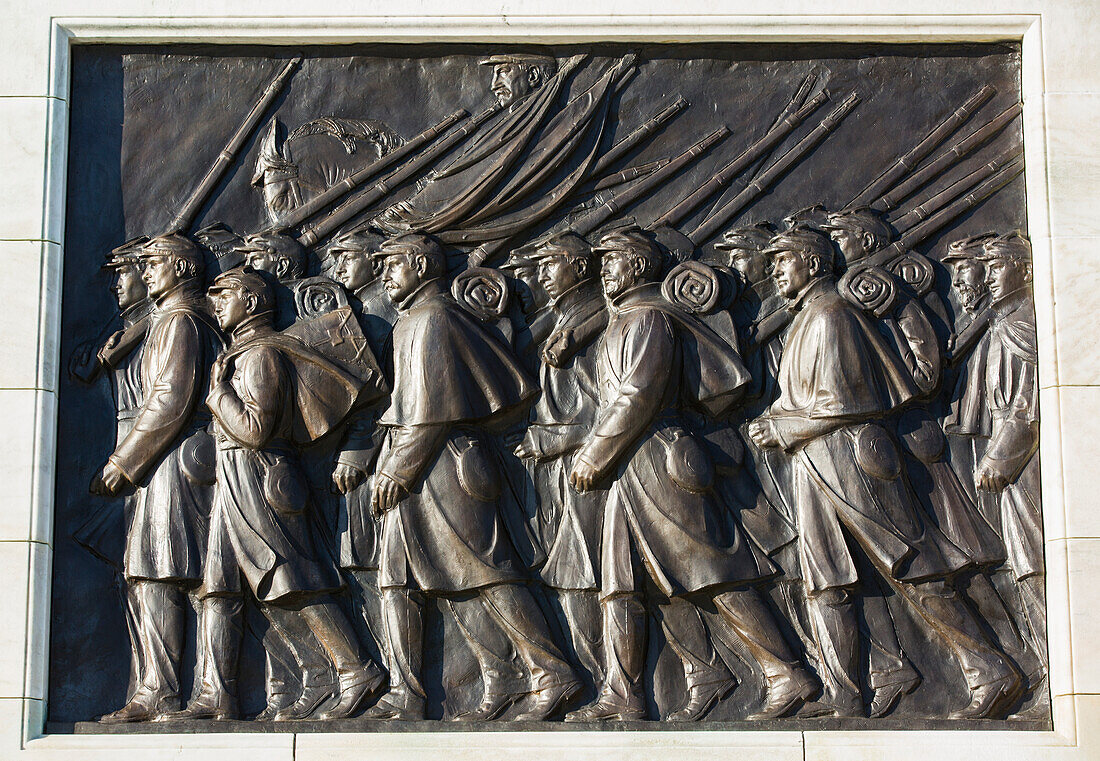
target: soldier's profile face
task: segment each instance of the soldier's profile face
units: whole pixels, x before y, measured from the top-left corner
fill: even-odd
[[[343,251],[338,254],[333,272],[334,279],[341,283],[348,290],[354,292],[371,282],[375,278],[371,260],[365,252],[357,251]]]
[[[637,279],[633,269],[631,257],[624,252],[618,251],[609,251],[604,253],[601,266],[601,281],[606,297],[613,298],[622,293],[634,285]]]
[[[767,278],[767,263],[765,258],[759,251],[745,248],[738,248],[729,250],[728,262],[729,266],[741,273],[748,283],[755,284]]]
[[[413,256],[406,254],[396,254],[386,257],[381,275],[383,286],[389,298],[395,303],[399,303],[412,294],[421,283],[421,279]]]
[[[279,258],[271,250],[253,250],[246,253],[246,263],[254,269],[264,271],[274,275],[279,275],[276,271]]]
[[[119,308],[123,310],[145,299],[147,295],[146,285],[142,279],[141,271],[137,265],[126,265],[117,268],[115,283],[113,288]]]
[[[243,322],[249,315],[249,302],[242,289],[231,288],[215,291],[210,297],[214,314],[222,330],[227,332],[231,331]]]
[[[539,261],[538,272],[538,282],[551,298],[556,298],[577,284],[581,280],[574,265],[564,253],[554,253],[543,256]]]
[[[850,264],[864,257],[867,253],[863,244],[862,237],[858,232],[847,229],[833,229],[829,231],[830,238],[835,241],[843,256],[846,263]]]
[[[798,252],[788,251],[782,251],[775,255],[773,262],[773,277],[779,292],[784,298],[793,299],[799,295],[811,279],[811,272],[809,263],[805,257]]]
[[[982,262],[975,260],[966,260],[955,263],[953,269],[952,286],[956,293],[961,306],[968,311],[972,310],[983,295],[987,292],[985,267]]]
[[[146,287],[149,296],[155,298],[167,292],[176,286],[181,281],[176,272],[174,257],[168,255],[159,254],[145,257],[142,261],[142,280]]]
[[[501,105],[506,106],[530,92],[532,88],[527,66],[519,63],[499,63],[494,66],[491,89]]]
[[[996,258],[986,262],[986,276],[985,283],[989,290],[992,301],[996,303],[1026,286],[1025,272],[1014,262],[1004,258]]]

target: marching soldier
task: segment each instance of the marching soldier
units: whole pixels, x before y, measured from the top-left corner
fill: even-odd
[[[379,643],[385,642],[381,614],[381,593],[378,586],[379,551],[379,525],[372,513],[370,502],[370,476],[374,470],[382,438],[378,420],[386,405],[384,398],[370,408],[356,410],[348,422],[346,437],[340,448],[332,474],[332,486],[343,498],[337,528],[340,566],[350,576],[355,601],[374,640]],[[375,256],[384,238],[365,231],[353,231],[337,237],[327,250],[334,263],[333,276],[350,294],[352,307],[373,353],[385,368],[390,350],[390,338],[397,313],[385,292],[375,266],[378,262]]]
[[[369,659],[363,660],[351,625],[329,594],[342,586],[332,559],[316,539],[310,513],[310,494],[297,449],[305,429],[313,439],[322,436],[345,416],[357,399],[362,384],[297,340],[273,330],[274,297],[271,286],[257,271],[244,267],[220,275],[209,290],[218,322],[229,338],[229,346],[213,365],[207,402],[216,422],[218,476],[203,581],[203,631],[217,641],[202,677],[202,689],[180,718],[233,718],[236,714],[236,686],[243,590],[246,585],[278,631],[281,618],[300,619],[328,654],[338,674],[338,701],[319,715],[320,720],[348,717],[384,684],[384,675]]]
[[[294,288],[305,277],[307,270],[307,251],[297,240],[285,233],[273,232],[247,235],[236,251],[242,255],[246,264],[256,270],[267,272],[277,281],[276,292],[277,308],[276,327],[281,330],[292,324],[298,316]]]
[[[143,342],[148,334],[152,305],[142,278],[138,249],[149,239],[140,236],[112,250],[102,268],[115,276],[112,288],[118,305],[121,328],[110,335],[104,343],[89,342],[77,349],[70,364],[70,376],[85,383],[92,383],[104,370],[109,372],[117,418],[116,443],[121,442],[129,433],[144,396],[141,383],[141,363]],[[137,687],[141,672],[142,653],[136,629],[136,601],[123,573],[122,564],[125,527],[133,513],[141,487],[135,487],[134,492],[125,496],[122,501],[112,500],[98,508],[73,535],[74,539],[96,556],[108,563],[115,572],[131,646],[131,663],[128,699]]]
[[[399,314],[393,335],[394,382],[390,404],[379,422],[388,431],[374,477],[372,502],[382,519],[381,574],[386,637],[390,655],[390,692],[367,714],[373,718],[410,720],[424,718],[423,655],[423,607],[426,595],[441,596],[453,605],[475,604],[490,612],[480,625],[498,627],[506,634],[529,673],[532,702],[516,719],[546,719],[574,698],[581,686],[547,633],[547,623],[524,583],[524,571],[498,511],[502,474],[486,450],[485,428],[521,414],[537,390],[510,351],[452,299],[443,286],[446,258],[437,241],[427,236],[409,233],[386,241],[377,255],[384,260],[383,283]],[[483,674],[484,700],[475,715],[484,720],[495,718],[521,695],[501,694],[492,674]]]
[[[642,678],[646,656],[646,601],[653,602],[671,647],[681,659],[687,687],[687,701],[667,718],[696,721],[732,688],[730,675],[711,645],[701,618],[684,611],[710,600],[766,674],[765,705],[752,718],[778,718],[794,710],[819,689],[784,640],[771,613],[752,585],[774,573],[774,566],[734,526],[726,539],[715,535],[720,522],[713,486],[713,464],[685,426],[682,409],[686,404],[707,409],[713,416],[726,412],[749,380],[735,348],[700,322],[664,301],[656,280],[664,261],[657,243],[642,231],[634,229],[605,235],[595,250],[604,254],[601,277],[610,320],[595,356],[600,401],[595,424],[584,446],[573,457],[570,481],[579,492],[588,492],[606,479],[609,483],[603,518],[601,573],[604,674],[597,701],[568,715],[569,721],[636,720],[646,717]]]
[[[934,527],[924,524],[902,472],[900,456],[883,422],[888,415],[920,394],[913,377],[864,313],[846,300],[836,291],[834,250],[827,238],[815,230],[797,227],[775,237],[767,250],[774,257],[775,282],[795,313],[779,369],[780,398],[748,428],[758,446],[783,448],[794,456],[800,557],[809,606],[825,667],[824,709],[839,717],[864,715],[858,684],[859,641],[854,596],[866,579],[859,566],[865,559],[906,599],[955,653],[971,691],[971,703],[952,714],[953,719],[1005,716],[1021,691],[1019,673],[985,635],[977,619],[945,579],[968,562]]]
[[[1043,602],[1044,574],[1042,523],[1039,488],[1037,355],[1034,304],[1030,289],[1032,274],[1030,241],[1018,232],[986,239],[981,246],[993,319],[968,361],[967,372],[968,381],[955,409],[982,413],[958,418],[957,430],[969,432],[974,440],[977,459],[974,481],[984,513],[994,520],[1007,549],[1006,568],[1015,584],[1001,585],[1016,588],[1024,615],[1017,617],[1020,630],[1026,633],[1040,666],[1045,662],[1046,617]],[[1031,675],[1032,688],[1042,672]]]
[[[186,597],[200,584],[213,478],[213,444],[207,429],[210,417],[201,410],[209,367],[221,343],[201,291],[203,260],[197,247],[185,237],[175,234],[153,238],[140,249],[144,284],[155,306],[141,358],[141,385],[144,396],[130,429],[91,484],[92,493],[111,497],[137,487],[128,526],[122,570],[133,592],[138,643],[142,653],[140,683],[126,706],[101,718],[106,723],[145,721],[161,718],[178,707],[180,696],[180,663],[184,647]]]
[[[539,350],[541,394],[533,410],[531,422],[521,443],[514,449],[517,456],[528,461],[537,496],[536,531],[547,557],[538,574],[546,588],[553,591],[564,628],[569,632],[577,658],[599,684],[602,674],[600,617],[597,597],[603,490],[579,493],[567,483],[574,456],[584,443],[594,423],[598,401],[595,371],[595,346],[607,322],[606,305],[598,286],[591,247],[582,237],[567,232],[548,241],[535,252],[539,282],[551,299],[548,307],[556,318]]]

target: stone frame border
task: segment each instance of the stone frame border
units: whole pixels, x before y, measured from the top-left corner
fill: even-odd
[[[19,723],[5,721],[3,733],[19,731],[19,757],[50,758],[56,755],[121,759],[229,757],[229,753],[251,752],[273,758],[360,758],[429,759],[445,753],[471,758],[493,751],[509,757],[656,758],[691,752],[714,758],[735,754],[743,758],[819,758],[922,757],[928,754],[1005,759],[1032,759],[1062,749],[1081,748],[1078,742],[1078,707],[1070,643],[1069,572],[1066,525],[1058,367],[1048,174],[1042,14],[784,16],[706,15],[479,16],[247,17],[55,17],[51,19],[44,203],[42,231],[33,452],[26,629],[21,635],[24,694],[46,696],[49,649],[50,554],[34,552],[36,542],[51,546],[57,410],[53,393],[58,372],[68,133],[69,62],[72,44],[100,43],[333,44],[357,42],[532,41],[563,43],[606,41],[687,42],[851,42],[916,43],[1013,41],[1021,44],[1028,221],[1034,245],[1035,291],[1040,353],[1042,487],[1046,544],[1051,692],[1055,731],[792,731],[492,732],[140,735],[44,735],[45,699],[23,700]]]

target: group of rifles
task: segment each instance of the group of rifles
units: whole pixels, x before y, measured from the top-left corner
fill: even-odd
[[[451,283],[455,257],[430,236],[357,230],[335,238],[316,263],[294,239],[274,232],[237,239],[234,263],[209,280],[210,251],[181,233],[131,241],[107,257],[123,324],[90,359],[112,378],[118,413],[117,445],[90,484],[94,495],[125,498],[125,550],[121,565],[132,654],[129,700],[101,722],[236,719],[246,596],[267,619],[267,703],[260,720],[425,719],[425,603],[432,598],[456,623],[480,669],[482,701],[447,718],[587,721],[648,719],[645,680],[650,618],[683,668],[683,694],[661,719],[699,721],[737,685],[715,641],[730,645],[761,678],[760,702],[748,718],[885,716],[922,681],[899,639],[888,599],[900,600],[960,667],[970,695],[951,718],[1004,718],[1041,687],[1045,671],[1042,533],[1038,491],[1036,358],[1030,244],[1020,233],[967,237],[948,246],[954,308],[882,269],[890,299],[868,302],[851,276],[865,257],[889,244],[894,234],[880,213],[859,209],[791,218],[781,233],[765,223],[729,230],[698,272],[732,284],[718,304],[694,309],[676,296],[674,258],[650,233],[632,226],[605,233],[595,244],[571,232],[555,235],[495,272],[513,292],[515,308],[498,320],[470,307]],[[290,329],[304,307],[292,297],[310,268],[339,284],[356,324],[343,334],[371,371],[357,375]],[[195,688],[181,711],[181,670],[190,606],[197,613]],[[372,659],[352,623],[360,615],[377,640]]]

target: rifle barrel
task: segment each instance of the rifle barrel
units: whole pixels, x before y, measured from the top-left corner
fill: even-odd
[[[380,174],[391,166],[403,160],[413,152],[425,144],[435,139],[455,124],[470,115],[463,108],[446,117],[435,125],[428,128],[400,146],[351,174],[325,191],[292,210],[264,232],[272,232],[279,229],[285,229],[297,226],[363,183]]]
[[[443,138],[404,166],[397,169],[375,185],[349,198],[299,236],[298,241],[304,246],[311,246],[324,238],[343,224],[386,196],[395,189],[408,181],[415,175],[467,137],[483,123],[502,108],[498,103],[475,116],[466,124]]]
[[[618,193],[614,194],[605,202],[597,206],[569,227],[580,236],[586,236],[620,211],[636,201],[655,187],[664,182],[730,134],[730,130],[723,126],[708,135],[658,169]]]
[[[907,153],[899,158],[880,175],[863,189],[845,208],[851,208],[868,205],[877,198],[892,188],[907,172],[911,171],[940,144],[960,127],[982,106],[996,94],[996,89],[991,86],[985,85],[931,131],[920,143]]]
[[[883,266],[925,240],[962,214],[974,207],[1006,185],[1023,171],[1023,163],[1014,161],[1005,166],[966,195],[957,199],[906,232],[891,245],[873,254],[867,259],[870,263]]]
[[[893,222],[896,229],[903,233],[930,216],[955,198],[1003,168],[1016,161],[1022,161],[1022,149],[1017,147],[1001,154],[993,160],[966,175],[949,186],[925,199]]]
[[[783,115],[766,134],[749,146],[721,169],[709,180],[648,226],[651,230],[663,225],[675,226],[706,200],[724,187],[748,168],[754,161],[772,148],[801,124],[807,117],[827,100],[827,95],[822,92],[792,113]]]
[[[682,96],[678,96],[676,100],[641,125],[613,146],[598,159],[591,171],[591,176],[595,177],[600,175],[645,139],[688,106],[687,102]]]
[[[853,92],[815,127],[794,146],[763,171],[735,196],[704,221],[693,231],[686,236],[699,246],[733,217],[765,191],[777,179],[808,153],[841,123],[846,116],[860,103],[861,99],[859,93]]]
[[[975,149],[988,141],[1022,112],[1022,104],[1017,103],[999,114],[984,125],[978,128],[952,146],[946,153],[942,154],[884,195],[871,205],[878,210],[884,211],[896,208],[900,202]]]
[[[243,146],[252,135],[269,107],[270,107],[302,60],[302,57],[295,57],[286,63],[282,69],[269,84],[258,101],[244,119],[197,187],[192,192],[177,215],[171,223],[168,232],[185,232],[189,230],[202,207],[230,167],[236,160]]]

